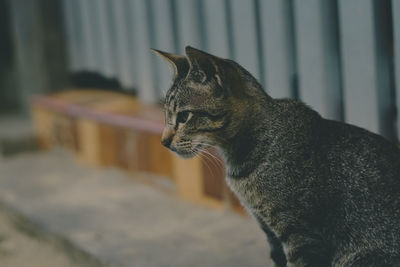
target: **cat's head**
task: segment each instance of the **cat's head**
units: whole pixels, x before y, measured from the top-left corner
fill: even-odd
[[[249,94],[241,89],[243,72],[237,64],[229,60],[222,59],[188,46],[185,50],[186,56],[180,56],[156,50],[152,50],[164,58],[173,66],[175,74],[171,88],[167,92],[164,103],[165,125],[162,137],[162,144],[182,157],[190,158],[206,148],[214,146],[221,146],[238,131],[239,125],[238,121],[243,120],[242,108],[243,102]]]

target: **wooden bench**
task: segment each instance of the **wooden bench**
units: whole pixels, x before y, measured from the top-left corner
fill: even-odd
[[[208,151],[213,157],[197,157],[193,159],[181,159],[169,151],[160,144],[161,135],[165,123],[161,107],[142,104],[134,97],[119,93],[97,90],[68,90],[63,92],[44,96],[35,96],[32,100],[32,113],[37,139],[41,148],[48,149],[54,146],[61,146],[69,148],[76,154],[79,161],[95,166],[115,166],[123,169],[131,173],[142,172],[151,173],[170,181],[175,185],[176,193],[184,199],[220,208],[227,207],[242,211],[240,204],[228,188],[225,182],[225,171],[221,160],[213,150]]]

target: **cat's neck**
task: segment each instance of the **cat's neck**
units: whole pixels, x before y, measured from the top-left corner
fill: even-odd
[[[270,142],[270,138],[265,130],[268,126],[264,123],[267,122],[266,116],[268,116],[269,111],[272,107],[271,98],[261,101],[257,105],[253,105],[248,111],[246,117],[248,118],[242,121],[242,126],[235,136],[231,137],[220,149],[221,152],[226,164],[228,177],[240,179],[249,175],[258,165],[262,163],[263,159],[262,155],[264,152],[266,145]],[[255,123],[256,119],[259,123]]]

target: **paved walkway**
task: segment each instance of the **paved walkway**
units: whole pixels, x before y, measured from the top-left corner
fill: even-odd
[[[43,267],[47,266],[62,267],[88,267],[99,266],[98,262],[86,254],[76,249],[63,239],[60,239],[59,237],[42,232],[40,228],[8,208],[1,206],[0,209],[0,266],[5,267]]]
[[[36,148],[36,144],[34,139],[33,128],[32,123],[29,118],[25,115],[19,114],[21,115],[0,115],[0,162],[4,156],[5,157],[19,153],[25,151],[32,151]]]
[[[0,162],[0,201],[20,212],[48,231],[64,237],[81,250],[88,253],[108,266],[150,267],[165,266],[188,267],[206,266],[253,267],[270,266],[264,235],[253,220],[233,213],[215,210],[184,202],[174,197],[162,193],[138,182],[117,169],[96,169],[81,165],[75,161],[71,154],[60,149],[50,152],[31,153],[5,158]]]

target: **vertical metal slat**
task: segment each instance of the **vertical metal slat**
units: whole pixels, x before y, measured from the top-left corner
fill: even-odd
[[[63,0],[64,23],[66,31],[67,42],[68,68],[71,71],[75,71],[79,69],[79,53],[77,44],[76,39],[77,39],[76,34],[77,34],[75,29],[76,25],[76,21],[74,18],[74,11],[73,7],[72,2],[71,0]]]
[[[138,38],[135,38],[135,42],[137,50],[135,61],[140,67],[138,70],[138,93],[139,97],[143,102],[148,103],[155,103],[157,100],[157,94],[155,90],[152,65],[151,60],[151,47],[150,40],[149,31],[147,23],[147,13],[145,0],[135,0],[130,2],[130,9],[134,18],[134,25],[132,25],[135,29]]]
[[[379,118],[378,93],[386,89],[380,88],[377,66],[376,35],[374,25],[374,1],[370,0],[339,0],[339,11],[341,35],[341,43],[343,74],[343,78],[345,101],[345,113],[347,122],[366,128],[374,132],[382,133],[380,127]]]
[[[92,13],[91,2],[87,0],[79,0],[79,7],[80,11],[79,14],[81,17],[82,23],[81,27],[83,32],[82,36],[83,38],[83,55],[85,59],[85,69],[91,71],[95,71],[96,69],[95,53],[94,48],[95,44],[94,39],[94,29],[92,28],[93,24],[91,23],[92,19]]]
[[[312,106],[325,117],[333,119],[341,119],[341,97],[339,64],[338,43],[335,27],[335,17],[333,13],[335,9],[332,1],[308,0],[304,1],[296,0],[294,5],[295,9],[296,40],[297,46],[299,82],[300,96],[301,100]]]
[[[112,4],[111,8],[113,15],[113,19],[114,21],[112,31],[114,32],[115,40],[113,43],[116,60],[116,68],[117,76],[124,87],[129,88],[133,87],[132,75],[131,73],[132,71],[130,53],[129,49],[134,49],[133,47],[129,48],[128,33],[129,35],[127,21],[125,17],[125,9],[128,6],[125,0],[120,1],[110,1]]]
[[[397,115],[397,138],[400,139],[400,113],[399,115],[400,109],[400,1],[396,0],[392,0],[392,8],[393,24],[394,46],[394,53],[395,71],[394,73],[395,77],[396,93]]]
[[[241,65],[247,69],[250,73],[258,79],[260,78],[259,63],[259,57],[257,52],[257,48],[256,23],[254,11],[254,1],[231,0],[232,24],[234,48],[233,52],[235,57],[234,59]]]
[[[163,0],[152,0],[153,4],[155,37],[155,43],[153,48],[159,49],[168,52],[174,52],[174,39],[172,18],[172,14],[170,8],[170,2]],[[155,55],[153,55],[153,59],[156,70],[157,77],[156,82],[157,90],[161,96],[159,97],[164,97],[170,85],[172,77],[172,67],[170,72],[168,72],[168,68],[171,67],[169,63]]]
[[[224,0],[204,0],[205,18],[205,26],[207,38],[207,47],[209,52],[215,55],[220,57],[225,58],[229,57],[229,49],[227,29],[226,20],[226,13]]]
[[[268,1],[261,1],[260,5],[262,16],[261,15],[263,41],[266,84],[266,89],[271,96],[279,98],[291,96],[291,80],[294,74],[293,53],[291,44],[292,40],[292,32],[289,18],[290,14],[290,10],[289,0],[270,0]]]
[[[189,45],[199,49],[206,49],[205,38],[201,23],[202,21],[201,15],[203,11],[198,9],[202,9],[202,5],[201,1],[197,0],[177,0],[178,20],[178,26],[179,34],[181,41],[180,48],[182,51],[184,47]]]

